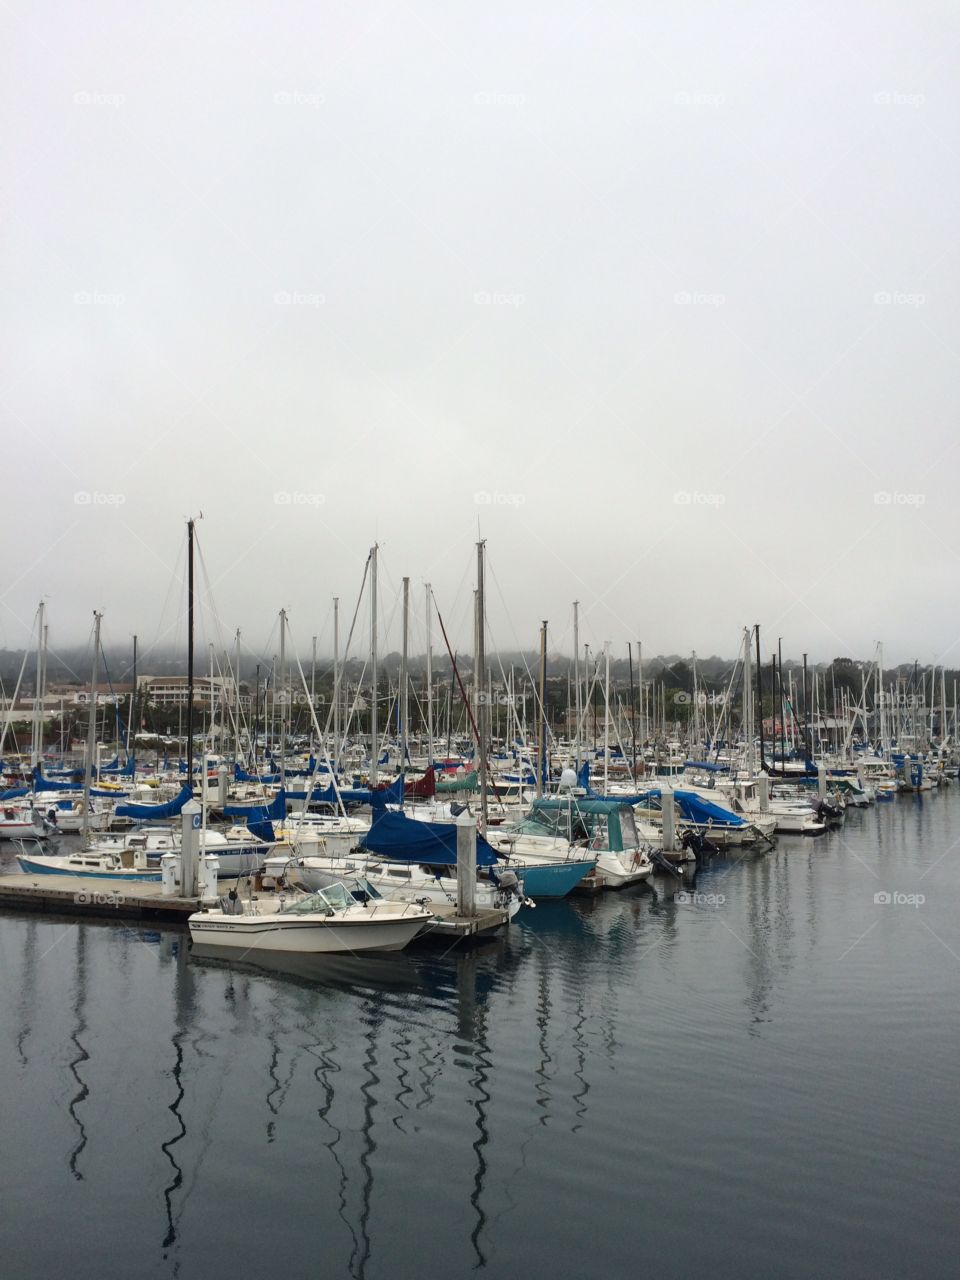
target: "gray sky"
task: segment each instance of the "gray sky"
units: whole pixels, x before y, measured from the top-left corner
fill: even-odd
[[[957,279],[960,11],[954,3],[540,3],[88,4],[18,0],[4,8],[0,412],[5,442],[5,560],[0,645],[24,645],[39,596],[47,597],[52,640],[82,639],[95,606],[104,610],[106,637],[179,640],[184,517],[202,510],[201,541],[222,629],[264,644],[282,605],[303,653],[314,633],[329,637],[332,595],[351,613],[369,545],[380,540],[386,649],[400,645],[396,592],[409,574],[420,626],[423,581],[430,580],[460,650],[471,648],[470,602],[478,521],[489,547],[491,644],[534,647],[541,618],[550,619],[552,649],[571,649],[571,600],[582,601],[584,641],[643,639],[645,652],[735,653],[741,626],[757,621],[791,653],[868,655],[882,637],[889,659],[960,662],[957,395],[960,343]]]

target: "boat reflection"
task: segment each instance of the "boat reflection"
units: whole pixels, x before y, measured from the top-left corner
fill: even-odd
[[[424,989],[424,982],[412,961],[403,953],[364,956],[259,952],[240,957],[225,956],[222,948],[193,943],[189,952],[191,962],[203,966],[250,974],[265,974],[289,980],[292,984],[349,991],[367,989],[414,992]]]

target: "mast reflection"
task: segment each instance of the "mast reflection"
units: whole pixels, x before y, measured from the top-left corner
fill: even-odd
[[[87,1031],[85,1011],[87,995],[86,986],[86,931],[84,926],[78,926],[76,933],[77,938],[76,959],[76,986],[73,1008],[75,1028],[70,1037],[77,1051],[77,1056],[69,1062],[69,1069],[78,1086],[78,1091],[68,1105],[68,1111],[79,1132],[79,1138],[69,1157],[69,1167],[76,1180],[82,1181],[84,1176],[79,1168],[79,1159],[88,1141],[85,1127],[76,1109],[89,1096],[89,1088],[81,1078],[77,1069],[91,1057],[79,1038]]]

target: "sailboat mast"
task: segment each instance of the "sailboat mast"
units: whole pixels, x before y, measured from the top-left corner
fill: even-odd
[[[376,787],[378,780],[378,727],[377,686],[378,682],[377,659],[377,546],[375,543],[370,552],[371,561],[370,594],[370,645],[371,667],[371,706],[370,721],[371,743],[371,764],[369,774],[369,784],[371,788]]]
[[[610,645],[608,641],[604,643],[605,672],[604,684],[604,795],[608,795],[609,771],[609,743],[610,709],[609,693],[610,677]]]
[[[403,603],[400,701],[401,713],[401,774],[405,769],[408,757],[408,713],[409,709],[408,670],[409,622],[409,577],[404,577],[402,581],[403,595]]]
[[[194,700],[194,610],[195,606],[194,567],[195,522],[191,518],[188,522],[188,655],[187,738],[187,785],[193,790],[193,760]]]
[[[130,705],[125,748],[128,758],[130,754],[131,742],[134,738],[135,731],[134,720],[136,704],[137,682],[137,635],[133,634],[132,674],[132,689],[130,699]]]
[[[334,613],[334,641],[333,700],[334,698],[333,719],[334,743],[333,763],[334,769],[338,769],[340,745],[340,685],[341,681],[339,647],[339,597],[333,597]]]
[[[485,667],[485,597],[484,560],[485,540],[479,540],[477,544],[477,635],[475,685],[477,690],[479,779],[480,785],[480,830],[483,834],[487,828],[488,806],[487,783],[487,744],[489,727]]]
[[[38,611],[36,663],[34,699],[34,714],[31,730],[31,772],[38,766],[40,754],[40,746],[42,731],[42,713],[40,704],[42,681],[44,623],[45,605],[41,600]]]
[[[85,848],[88,844],[89,830],[89,815],[91,784],[95,750],[97,690],[101,613],[94,611],[94,629],[92,666],[84,776],[81,827],[81,846]]]
[[[286,630],[286,609],[280,609],[280,645],[278,682],[281,708],[280,725],[280,786],[282,791],[285,784],[285,763],[287,718],[287,698],[285,652]]]
[[[576,763],[578,775],[581,767],[581,756],[582,752],[580,731],[581,711],[580,661],[579,652],[579,601],[574,601],[573,606],[573,632],[575,675],[575,703]]]
[[[434,758],[433,701],[432,676],[432,644],[431,621],[431,586],[428,582],[425,587],[426,656],[426,698],[428,745],[428,768],[433,766]]]
[[[539,708],[538,712],[536,790],[536,795],[539,799],[543,794],[543,779],[545,764],[546,732],[546,707],[545,703],[547,620],[543,620],[542,624],[540,638]]]
[[[763,701],[762,678],[762,668],[760,650],[759,624],[755,624],[757,679],[757,715],[759,730],[760,768],[765,771],[766,767],[764,756],[763,721]]]

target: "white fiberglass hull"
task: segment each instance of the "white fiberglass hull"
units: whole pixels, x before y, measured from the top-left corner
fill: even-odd
[[[260,951],[330,954],[352,952],[401,950],[429,924],[429,916],[421,911],[404,917],[394,912],[377,914],[379,907],[367,908],[365,919],[285,918],[277,915],[249,916],[225,915],[218,911],[193,914],[188,921],[192,939],[206,946],[217,946],[245,952]]]
[[[648,858],[644,855],[636,856],[629,853],[622,857],[616,853],[602,852],[597,855],[596,873],[605,889],[618,889],[647,880],[650,876],[653,868]]]

